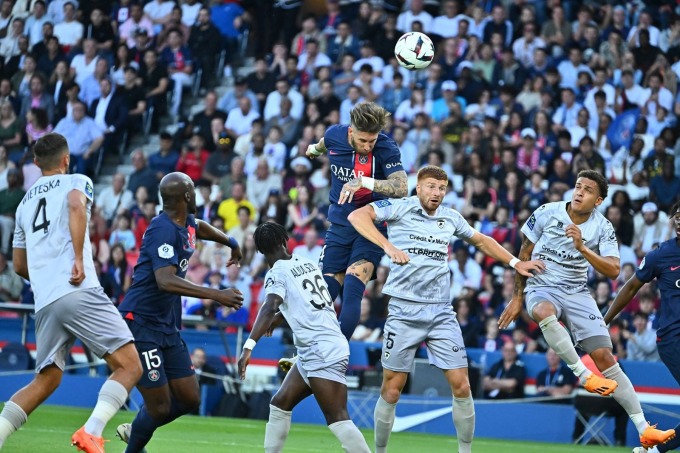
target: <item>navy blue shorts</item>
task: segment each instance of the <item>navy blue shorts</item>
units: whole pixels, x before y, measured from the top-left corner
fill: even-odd
[[[661,341],[657,343],[658,352],[662,361],[669,370],[679,385],[680,383],[680,337],[676,336],[668,339],[661,339]]]
[[[171,380],[187,377],[195,374],[188,347],[178,332],[169,334],[149,329],[134,321],[125,319],[135,339],[135,343],[143,368],[142,376],[137,385],[146,388],[156,388],[164,386]]]
[[[379,247],[363,237],[351,226],[345,226],[336,224],[332,224],[327,231],[325,239],[325,243],[320,257],[319,266],[323,274],[328,274],[345,273],[347,268],[352,264],[362,259],[364,259],[371,263],[377,268],[385,252]],[[386,238],[387,236],[386,227],[379,227],[379,229]]]

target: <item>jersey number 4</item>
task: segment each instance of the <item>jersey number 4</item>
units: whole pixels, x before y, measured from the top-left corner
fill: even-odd
[[[46,207],[47,203],[45,197],[40,198],[33,217],[32,228],[33,233],[34,233],[42,229],[44,233],[47,233],[50,222],[47,218]]]
[[[313,281],[308,279],[303,280],[302,285],[303,288],[311,293],[312,297],[310,301],[311,305],[318,309],[322,309],[328,306],[329,308],[332,304],[331,296],[325,283],[321,276],[317,275]]]

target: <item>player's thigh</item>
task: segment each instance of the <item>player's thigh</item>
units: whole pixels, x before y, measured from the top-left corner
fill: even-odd
[[[381,361],[384,368],[394,371],[407,373],[411,371],[416,352],[419,346],[427,337],[430,322],[422,316],[422,304],[404,303],[393,297],[388,308],[389,312],[384,329],[383,340],[383,350]]]
[[[328,425],[341,421],[349,419],[347,408],[347,388],[346,383],[342,383],[337,381],[318,377],[310,377],[309,380],[312,391],[324,415]]]
[[[588,291],[574,294],[565,294],[565,301],[563,313],[563,319],[566,326],[578,346],[588,354],[601,348],[605,348],[611,350],[613,347],[610,335],[595,301]]]
[[[35,332],[37,349],[36,354],[36,365],[35,369],[38,374],[45,368],[53,364],[61,370],[65,367],[68,356],[76,338],[65,328],[61,310],[60,299],[44,307],[37,312],[35,319]]]
[[[657,344],[659,354],[661,359],[678,383],[680,384],[680,340],[674,340],[662,339],[662,341]]]
[[[147,412],[153,418],[158,421],[162,421],[170,414],[172,402],[172,394],[169,386],[166,382],[164,385],[153,387],[144,387],[138,384],[137,388],[142,395]]]
[[[546,306],[547,303],[554,308],[556,318],[561,319],[563,312],[563,304],[560,295],[556,294],[543,288],[539,288],[537,289],[531,289],[525,294],[526,307],[528,314],[534,321],[539,322],[542,320],[538,313],[539,309],[544,315],[550,310],[550,306]]]
[[[198,380],[195,375],[167,380],[172,395],[181,406],[189,411],[199,407],[201,402],[201,395]]]
[[[381,397],[387,402],[391,404],[396,404],[398,401],[408,379],[409,372],[403,372],[393,371],[385,368],[383,371],[383,378],[381,388]]]
[[[344,274],[350,263],[350,256],[352,252],[352,245],[357,234],[353,228],[334,224],[327,230],[325,241],[319,261],[319,267],[323,274]]]
[[[272,398],[271,404],[282,410],[291,411],[298,403],[312,394],[312,390],[305,377],[303,378],[299,365],[300,361],[298,360],[295,366],[292,367],[286,376],[280,388]]]
[[[72,293],[64,297],[64,308],[72,315],[65,319],[64,325],[72,334],[83,342],[87,348],[100,358],[113,353],[125,345],[133,341],[133,336],[124,320],[101,288],[92,288]]]
[[[426,338],[426,343],[428,354],[429,363],[443,370],[450,370],[463,368],[467,368],[468,364],[467,359],[467,354],[461,330],[454,311],[451,304],[446,303],[442,304],[428,304],[423,307],[421,316],[430,320],[430,328]]]
[[[384,251],[379,247],[357,233],[357,236],[352,246],[352,251],[349,260],[350,266],[357,264],[355,263],[363,262],[372,266],[368,268],[368,280],[375,278],[375,270],[379,265],[384,255]],[[384,231],[380,232],[386,235]]]

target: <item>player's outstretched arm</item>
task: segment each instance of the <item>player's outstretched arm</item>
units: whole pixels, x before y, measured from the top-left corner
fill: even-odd
[[[72,270],[70,284],[77,286],[81,284],[85,278],[83,259],[85,237],[88,223],[87,216],[87,198],[83,192],[76,190],[71,190],[67,197],[69,212],[69,228],[75,259]]]
[[[311,159],[318,157],[327,152],[327,148],[325,146],[325,142],[323,136],[318,143],[309,145],[306,152],[306,156]]]
[[[230,289],[220,290],[196,285],[187,280],[176,275],[177,268],[174,266],[165,266],[154,271],[156,282],[160,290],[168,293],[204,299],[210,299],[215,301],[224,306],[237,309],[241,308],[243,301],[242,293],[236,289]]]
[[[386,180],[377,180],[373,178],[365,176],[353,179],[343,185],[338,202],[340,205],[351,202],[355,193],[362,188],[393,198],[402,198],[408,196],[408,178],[405,171],[398,171],[389,175]]]
[[[527,277],[523,276],[518,271],[515,275],[515,281],[512,298],[504,310],[499,318],[498,324],[500,329],[504,329],[518,317],[522,310],[524,295],[524,290],[526,286]],[[522,243],[519,254],[519,259],[522,261],[526,261],[530,260],[535,244],[525,236]]]
[[[475,231],[475,234],[466,241],[477,248],[483,253],[493,258],[498,261],[506,264],[515,269],[518,273],[525,277],[531,277],[536,273],[540,273],[546,268],[542,261],[536,260],[532,261],[519,259],[515,257],[503,247],[493,238]],[[530,260],[531,255],[528,256]]]
[[[639,280],[634,273],[631,277],[618,292],[612,304],[606,313],[604,317],[605,324],[609,325],[617,315],[629,304],[632,299],[644,285],[645,283]]]
[[[354,211],[348,216],[348,220],[353,226],[359,234],[384,250],[385,252],[395,264],[406,264],[410,260],[407,254],[397,248],[390,242],[384,236],[375,226],[376,214],[371,205],[367,205]]]
[[[244,344],[241,356],[238,363],[239,375],[242,380],[245,380],[246,369],[249,363],[253,348],[258,340],[266,335],[275,320],[280,316],[279,307],[284,301],[278,294],[268,293],[264,302],[259,311],[249,337]]]
[[[231,258],[227,263],[227,267],[233,264],[240,268],[239,262],[242,258],[242,254],[238,243],[235,239],[230,237],[223,232],[214,227],[208,223],[201,220],[197,220],[197,238],[201,240],[206,240],[222,244],[231,248]]]

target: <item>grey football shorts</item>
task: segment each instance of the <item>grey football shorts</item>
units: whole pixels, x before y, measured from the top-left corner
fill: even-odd
[[[296,364],[297,368],[306,385],[311,388],[309,378],[319,378],[338,382],[345,385],[347,384],[346,378],[346,374],[348,366],[348,357],[332,363],[314,360],[310,361],[302,360],[300,356]]]
[[[36,372],[40,372],[44,367],[54,364],[63,370],[70,351],[76,339],[81,340],[85,346],[100,358],[115,351],[134,340],[132,334],[116,308],[100,287],[74,291],[65,295],[37,312],[35,322],[37,350],[36,357]]]
[[[557,288],[541,287],[527,290],[525,297],[527,310],[533,320],[533,308],[541,302],[550,302],[556,309],[558,320],[562,321],[570,332],[576,344],[588,353],[603,347],[612,348],[610,335],[595,301],[587,289],[573,294],[565,292]]]
[[[398,372],[411,372],[417,349],[425,341],[429,363],[443,370],[463,368],[468,366],[467,355],[464,344],[461,330],[451,303],[443,303],[433,304],[414,302],[392,297],[389,304],[389,312],[384,330],[383,342],[382,365],[386,369]]]

